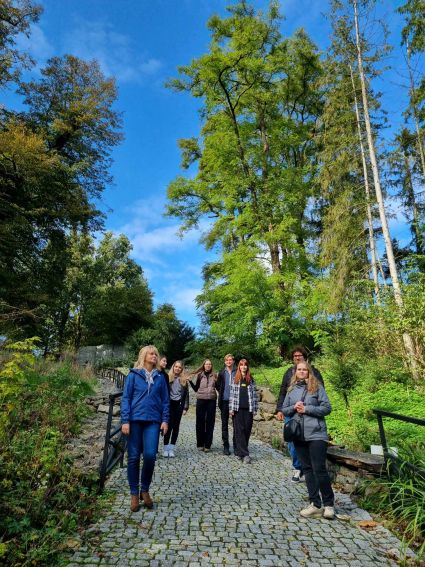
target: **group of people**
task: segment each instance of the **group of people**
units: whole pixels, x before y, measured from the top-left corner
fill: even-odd
[[[204,360],[202,366],[193,372],[186,373],[183,361],[175,361],[167,374],[167,360],[165,356],[160,356],[155,346],[149,345],[141,349],[137,361],[126,378],[121,405],[122,434],[128,435],[128,479],[131,497],[130,508],[133,512],[139,510],[141,501],[146,508],[153,508],[153,502],[149,492],[159,445],[160,434],[164,436],[163,457],[174,458],[181,420],[189,408],[189,386],[196,394],[196,443],[199,451],[208,452],[212,445],[217,403],[221,413],[223,453],[230,456],[229,421],[233,423],[233,436],[232,443],[235,456],[245,463],[250,464],[249,443],[254,417],[258,409],[258,399],[255,383],[246,358],[241,358],[236,366],[233,354],[227,354],[224,358],[224,368],[216,375],[211,359]],[[334,496],[326,466],[326,453],[328,441],[325,418],[331,411],[331,405],[325,391],[322,377],[319,371],[307,363],[307,353],[303,347],[297,347],[292,352],[293,366],[283,376],[276,411],[276,419],[288,421],[296,414],[302,416],[304,439],[289,444],[289,450],[292,457],[294,469],[292,480],[297,483],[305,479],[311,504],[299,513],[304,517],[323,517],[329,519],[334,518]],[[143,466],[140,474],[140,458],[143,453]]]

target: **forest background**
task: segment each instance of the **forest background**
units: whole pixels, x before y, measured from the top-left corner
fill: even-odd
[[[199,333],[178,318],[171,302],[153,307],[153,294],[141,267],[132,258],[129,237],[102,231],[106,214],[98,209],[99,198],[110,182],[111,153],[123,138],[115,80],[104,75],[98,63],[69,55],[52,57],[35,77],[25,81],[21,72],[34,64],[17,41],[41,15],[41,7],[31,2],[1,2],[1,88],[14,88],[22,99],[24,111],[1,107],[0,158],[0,307],[1,335],[12,341],[37,336],[44,357],[92,344],[127,344],[130,362],[141,343],[153,342],[172,359],[196,360],[212,355],[218,362],[227,351],[247,355],[255,365],[279,367],[293,345],[301,342],[320,358],[320,365],[350,418],[360,398],[385,400],[386,409],[414,407],[423,385],[425,325],[425,240],[424,159],[425,87],[422,66],[424,48],[424,2],[410,0],[396,10],[404,25],[399,39],[405,53],[404,68],[398,71],[408,95],[402,128],[394,133],[374,84],[389,66],[386,22],[378,20],[375,1],[331,1],[327,16],[332,32],[331,48],[322,54],[303,29],[286,38],[282,35],[279,3],[273,1],[263,13],[244,1],[230,6],[226,17],[212,16],[208,23],[211,39],[209,51],[178,69],[178,76],[166,86],[201,100],[201,130],[178,141],[185,173],[169,183],[167,215],[181,220],[181,235],[194,227],[203,227],[202,246],[216,251],[216,260],[203,265],[203,292],[195,299],[203,322]],[[389,232],[389,203],[402,213],[411,239],[402,245]],[[359,428],[352,441],[365,446],[369,439],[360,420],[353,419]]]

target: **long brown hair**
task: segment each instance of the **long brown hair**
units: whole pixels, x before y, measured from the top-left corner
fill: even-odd
[[[245,377],[247,384],[251,383],[252,379],[251,373],[250,372],[248,360],[244,358],[243,358],[239,361],[236,373],[234,379],[234,383],[238,384],[241,382],[242,378],[242,373],[240,369],[241,363],[245,363],[247,366],[247,372]]]
[[[308,377],[306,381],[307,383],[307,389],[308,393],[312,394],[318,391],[320,385],[319,382],[315,376],[313,370],[311,366],[308,362],[304,361],[296,364],[288,389],[289,392],[294,388],[297,382],[296,371],[299,364],[305,364],[308,370]]]
[[[205,368],[205,364],[207,361],[211,362],[211,370],[208,375],[207,373],[206,375],[207,377],[212,376],[216,381],[217,377],[213,370],[213,365],[211,359],[207,358],[203,361],[203,362],[201,366],[192,372],[191,371],[190,376],[198,376],[202,373],[206,373]]]
[[[178,378],[180,383],[183,387],[185,387],[187,383],[187,377],[184,373],[185,369],[183,361],[179,360],[178,360],[173,363],[173,364],[170,369],[169,376],[169,380],[170,384],[173,383],[176,377],[174,372],[174,368],[176,364],[180,364],[182,367],[182,372]]]

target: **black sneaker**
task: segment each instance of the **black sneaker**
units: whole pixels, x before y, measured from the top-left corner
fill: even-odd
[[[229,456],[231,454],[230,451],[229,446],[227,446],[225,445],[223,449],[223,454]]]

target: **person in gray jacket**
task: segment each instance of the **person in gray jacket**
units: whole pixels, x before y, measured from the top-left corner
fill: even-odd
[[[334,518],[334,495],[326,466],[326,458],[328,442],[328,435],[324,417],[331,412],[331,405],[324,388],[317,379],[310,365],[306,362],[301,362],[296,365],[296,369],[292,379],[281,410],[285,416],[293,417],[297,412],[303,419],[304,441],[294,441],[296,452],[301,462],[309,495],[310,505],[306,508],[300,511],[300,515],[307,518],[322,517],[329,519]]]

